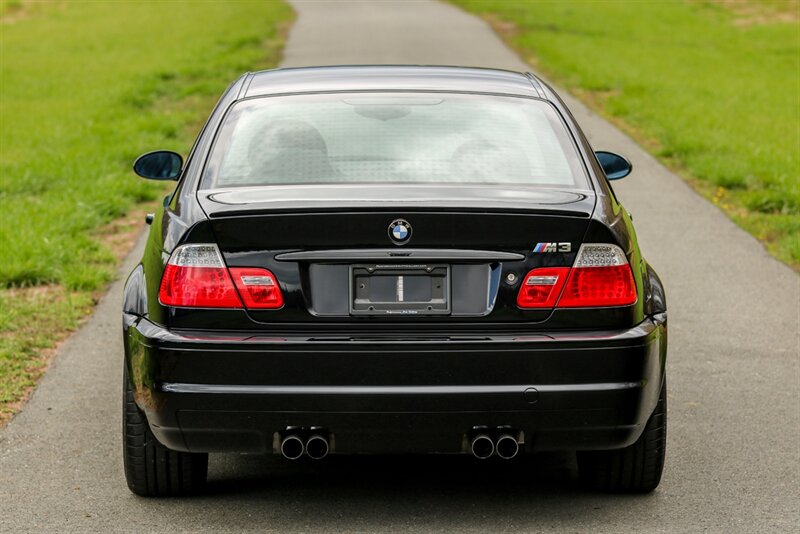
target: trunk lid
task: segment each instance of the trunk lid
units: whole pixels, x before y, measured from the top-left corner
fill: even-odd
[[[361,323],[487,321],[544,322],[551,310],[520,310],[514,305],[520,279],[534,267],[571,265],[589,224],[596,199],[592,191],[513,187],[416,184],[400,185],[348,184],[258,187],[198,191],[199,200],[209,219],[212,231],[228,266],[268,268],[277,276],[285,296],[285,307],[277,311],[248,311],[250,318],[258,323],[351,322]],[[400,246],[392,237],[390,227],[400,219],[409,226],[410,237]],[[536,250],[539,243],[559,243],[566,246]],[[512,272],[517,283],[508,283]]]

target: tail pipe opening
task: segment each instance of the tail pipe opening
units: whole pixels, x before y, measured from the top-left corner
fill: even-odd
[[[497,438],[495,446],[496,454],[501,458],[507,460],[513,459],[519,452],[519,445],[517,437],[515,435],[508,433],[501,433]]]
[[[310,436],[306,442],[305,447],[306,454],[311,458],[316,460],[320,460],[326,457],[329,451],[329,441],[326,435],[319,433],[315,433]]]
[[[493,455],[495,448],[494,442],[490,436],[486,433],[477,433],[472,438],[470,444],[473,456],[479,459],[488,459]]]
[[[306,449],[304,442],[297,434],[288,434],[281,439],[280,450],[284,458],[291,460],[296,460],[303,456]]]

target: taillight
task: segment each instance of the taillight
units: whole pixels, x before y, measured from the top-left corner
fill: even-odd
[[[225,266],[218,249],[215,244],[191,244],[178,247],[172,254],[164,271],[159,292],[159,300],[163,305],[181,307],[226,308],[280,308],[283,304],[283,298],[274,275],[266,269],[254,268],[234,268],[229,271]]]
[[[242,303],[216,246],[212,244],[184,245],[177,248],[170,258],[163,275],[159,293],[159,301],[166,306],[186,307],[229,308],[242,308]]]
[[[623,306],[635,303],[637,299],[636,288],[631,268],[623,251],[617,245],[603,244],[582,244],[558,304],[558,308],[575,307],[596,307]]]
[[[240,295],[244,301],[245,307],[253,309],[276,309],[283,307],[283,297],[276,278],[271,272],[265,269],[257,268],[231,268],[230,271]]]
[[[520,289],[517,299],[518,306],[522,308],[546,308],[603,307],[631,305],[637,301],[636,287],[631,268],[623,251],[617,245],[603,244],[583,244],[578,253],[575,263],[571,269],[566,267],[534,269],[527,274]]]
[[[524,279],[520,288],[517,298],[517,305],[521,308],[554,308],[570,270],[569,267],[556,267],[554,268],[538,268],[529,272]]]

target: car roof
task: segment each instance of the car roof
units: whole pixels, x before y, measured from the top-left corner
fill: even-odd
[[[546,98],[545,93],[538,80],[531,74],[505,70],[467,67],[391,65],[371,66],[354,66],[304,67],[274,69],[247,74],[239,98],[284,94],[341,91],[433,91],[491,93]]]

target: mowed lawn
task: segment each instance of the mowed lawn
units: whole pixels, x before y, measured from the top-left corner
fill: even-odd
[[[736,2],[701,0],[638,2],[624,1],[548,1],[452,0],[455,4],[487,18],[500,34],[531,64],[622,127],[732,217],[741,226],[763,241],[774,255],[798,269],[800,265],[800,29],[798,0],[741,0]]]
[[[167,148],[186,154],[205,117],[225,87],[244,71],[275,66],[281,54],[284,30],[293,17],[291,9],[278,0],[133,2],[127,1],[33,3],[24,1],[0,3],[0,199],[0,425],[42,373],[47,351],[87,314],[94,300],[113,277],[118,260],[131,241],[123,236],[136,234],[143,226],[142,218],[116,224],[135,207],[164,196],[166,187],[136,178],[130,169],[135,156],[150,149]]]

